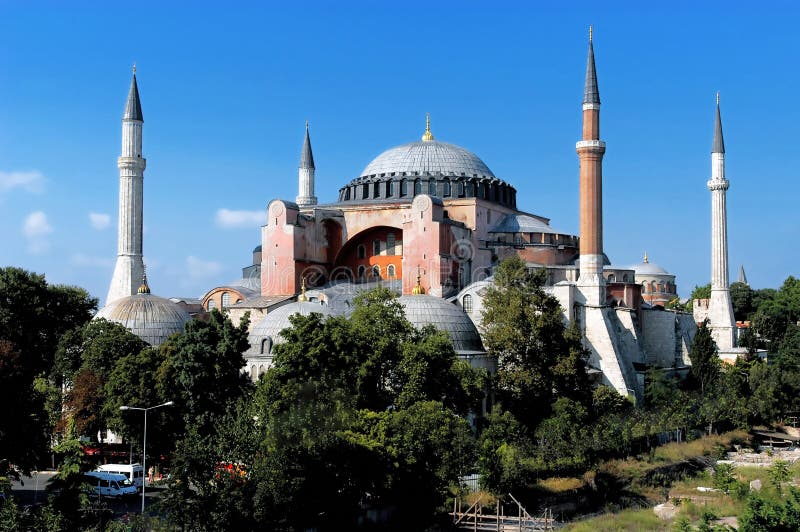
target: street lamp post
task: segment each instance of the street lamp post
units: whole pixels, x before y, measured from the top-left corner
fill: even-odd
[[[175,403],[172,400],[161,404],[149,407],[142,407],[120,406],[120,410],[138,410],[144,412],[143,448],[142,459],[142,494],[141,513],[144,514],[145,505],[146,471],[147,473],[146,464],[146,447],[147,425],[147,412],[150,410],[166,406],[171,406]]]

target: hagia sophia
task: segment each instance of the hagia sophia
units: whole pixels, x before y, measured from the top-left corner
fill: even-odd
[[[358,292],[380,284],[396,292],[409,320],[416,326],[432,324],[450,335],[457,355],[491,372],[497,364],[483,349],[481,315],[483,297],[499,261],[517,254],[531,270],[546,270],[546,290],[559,300],[566,321],[579,323],[589,355],[588,370],[596,382],[614,387],[622,395],[642,397],[645,371],[651,366],[677,372],[689,367],[688,350],[697,327],[692,315],[663,308],[677,296],[676,277],[644,256],[640,264],[619,266],[603,252],[602,163],[607,144],[600,137],[600,98],[592,39],[590,34],[582,107],[583,127],[576,149],[580,165],[580,235],[560,232],[545,215],[521,210],[511,176],[498,177],[476,153],[436,138],[428,115],[421,139],[386,149],[339,189],[338,197],[319,202],[315,194],[315,164],[308,122],[300,156],[296,199],[273,199],[266,205],[266,221],[250,263],[243,268],[240,281],[211,288],[197,301],[160,298],[150,293],[142,259],[142,216],[144,160],[142,153],[143,116],[135,70],[123,118],[122,153],[118,161],[120,176],[118,257],[105,306],[96,315],[122,323],[151,344],[158,345],[196,316],[217,308],[227,312],[235,323],[249,311],[251,322],[245,371],[255,380],[271,365],[272,351],[292,314],[347,315]],[[735,347],[725,318],[727,286],[727,240],[719,241],[726,215],[719,217],[720,191],[724,211],[724,150],[718,101],[710,183],[715,209],[712,214],[712,263],[715,273],[711,305],[718,309],[709,312],[721,350]]]

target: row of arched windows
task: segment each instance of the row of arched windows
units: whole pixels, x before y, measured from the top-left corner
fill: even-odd
[[[370,277],[377,279],[381,277],[381,269],[380,265],[373,265],[370,269]],[[386,267],[386,276],[389,278],[396,278],[396,270],[395,265],[391,264]],[[357,275],[359,279],[364,279],[366,275],[367,270],[365,265],[359,265],[357,271]]]
[[[445,198],[452,197],[476,197],[514,207],[516,206],[516,192],[514,188],[498,180],[492,181],[477,178],[465,179],[435,178],[431,177],[427,179],[417,178],[412,180],[403,178],[399,180],[399,194],[395,195],[395,180],[388,180],[349,185],[340,190],[339,201],[398,198],[427,194],[433,196]]]

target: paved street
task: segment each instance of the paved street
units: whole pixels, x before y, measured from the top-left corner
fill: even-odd
[[[20,481],[12,481],[12,491],[21,506],[26,506],[45,503],[48,497],[47,486],[55,475],[54,471],[33,472],[30,476],[21,476]],[[126,513],[137,514],[141,509],[141,493],[137,496],[118,500],[109,498],[106,502],[113,511],[115,516],[120,516]],[[162,488],[148,488],[146,492],[146,507],[154,503],[160,496]]]

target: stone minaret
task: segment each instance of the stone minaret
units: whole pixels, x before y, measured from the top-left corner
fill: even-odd
[[[143,177],[146,161],[142,156],[142,134],[143,118],[134,66],[130,89],[122,121],[122,148],[118,163],[120,175],[118,230],[118,255],[106,302],[110,302],[120,298],[136,294],[144,274],[142,251],[143,217]]]
[[[727,241],[727,223],[726,192],[729,187],[729,182],[725,177],[725,152],[719,104],[719,94],[717,94],[715,129],[712,147],[712,175],[707,184],[712,198],[711,295],[709,306],[708,317],[714,340],[720,350],[729,350],[735,346],[736,332],[732,303],[730,299]]]
[[[603,274],[604,257],[602,237],[602,160],[606,149],[605,142],[600,140],[599,122],[600,116],[600,103],[592,41],[592,30],[590,26],[589,45],[583,103],[583,131],[582,140],[576,143],[576,148],[580,163],[580,273],[578,284],[585,299],[585,303],[590,306],[601,306],[605,304],[605,284]]]
[[[305,137],[300,160],[298,176],[299,182],[299,194],[296,199],[296,203],[301,207],[305,207],[312,206],[317,204],[317,198],[314,191],[315,168],[309,133],[308,121],[306,125]]]

